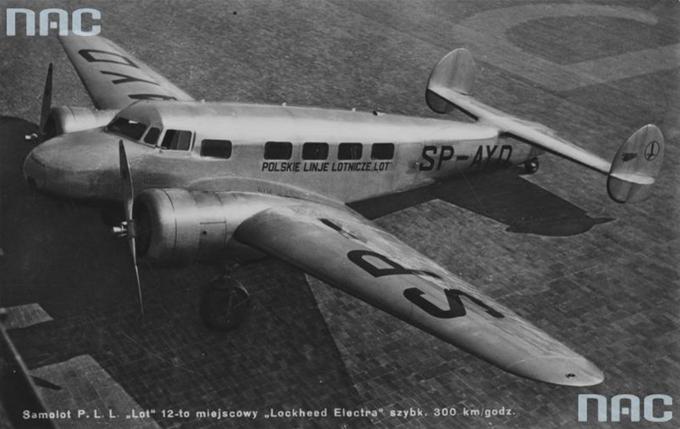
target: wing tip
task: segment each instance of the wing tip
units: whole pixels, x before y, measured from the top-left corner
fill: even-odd
[[[568,357],[566,356],[550,356],[546,357],[538,357],[521,361],[511,365],[506,370],[520,376],[539,381],[551,384],[576,387],[582,387],[593,386],[602,383],[605,378],[604,373],[593,363],[583,357],[579,356]]]

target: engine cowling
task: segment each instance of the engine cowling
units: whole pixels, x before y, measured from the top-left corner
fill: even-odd
[[[45,138],[48,139],[62,134],[91,129],[103,126],[109,123],[118,112],[117,110],[95,110],[81,107],[59,106],[51,109],[45,125]]]
[[[206,262],[223,260],[236,254],[245,259],[262,256],[260,252],[232,240],[233,233],[243,221],[258,211],[271,207],[276,197],[272,197],[219,192],[192,191],[184,189],[165,188],[144,190],[135,200],[133,216],[135,220],[137,252],[140,257],[165,265],[189,264],[198,261]]]

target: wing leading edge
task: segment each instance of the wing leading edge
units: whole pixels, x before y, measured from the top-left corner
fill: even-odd
[[[391,235],[373,226],[367,221],[346,211],[309,203],[301,203],[297,205],[270,208],[253,216],[242,223],[234,234],[237,239],[294,265],[322,280],[443,340],[459,347],[513,374],[548,383],[575,386],[588,386],[603,382],[604,375],[594,364],[498,303],[476,291],[474,287],[450,273]]]
[[[76,70],[97,109],[122,109],[137,100],[149,99],[154,100],[168,100],[193,101],[192,97],[110,40],[99,36],[80,36],[71,35],[59,37],[66,53]]]

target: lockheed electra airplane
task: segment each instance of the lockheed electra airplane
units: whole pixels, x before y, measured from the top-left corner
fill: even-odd
[[[51,107],[52,68],[50,64],[44,91],[39,132],[34,137],[41,142],[27,156],[23,169],[26,180],[41,191],[68,198],[123,201],[125,220],[113,229],[128,240],[142,305],[137,257],[168,265],[212,260],[229,268],[220,282],[206,289],[201,306],[202,318],[212,327],[229,329],[242,319],[249,302],[247,292],[232,274],[239,265],[266,256],[274,256],[416,327],[516,375],[558,385],[587,386],[601,383],[605,376],[597,366],[436,263],[350,209],[347,203],[424,186],[463,171],[475,171],[496,165],[522,165],[530,174],[538,168],[537,154],[548,151],[606,175],[608,194],[617,202],[636,201],[646,196],[661,166],[665,140],[656,125],[644,125],[623,144],[611,162],[557,136],[550,128],[501,112],[472,97],[475,62],[467,49],[456,49],[442,58],[432,71],[426,88],[427,105],[438,114],[458,108],[477,121],[471,123],[368,112],[290,106],[197,101],[105,37],[66,36],[59,39],[97,108]]]

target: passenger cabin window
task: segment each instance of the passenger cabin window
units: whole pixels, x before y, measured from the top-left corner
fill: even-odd
[[[338,160],[356,160],[361,159],[362,155],[362,151],[363,145],[360,143],[340,143],[338,147]]]
[[[189,150],[191,143],[191,138],[192,134],[190,131],[180,130],[174,130],[170,129],[166,131],[166,132],[161,144],[161,148],[169,150]]]
[[[147,125],[143,123],[132,120],[122,117],[117,117],[106,127],[107,131],[113,132],[119,134],[120,134],[133,140],[139,140],[144,133],[147,127]]]
[[[232,144],[230,140],[207,139],[203,139],[201,145],[201,156],[207,157],[222,158],[226,159],[231,157],[232,148]]]
[[[327,143],[308,142],[303,144],[302,158],[305,160],[324,160],[328,158],[329,147]]]
[[[394,154],[394,144],[390,143],[374,143],[372,146],[371,155],[371,159],[384,160],[388,160],[393,158]]]
[[[155,127],[151,127],[145,136],[143,140],[146,144],[156,145],[158,141],[161,131],[160,129]]]
[[[270,160],[286,160],[291,158],[292,154],[292,143],[288,142],[276,142],[270,141],[265,144],[264,158]]]

